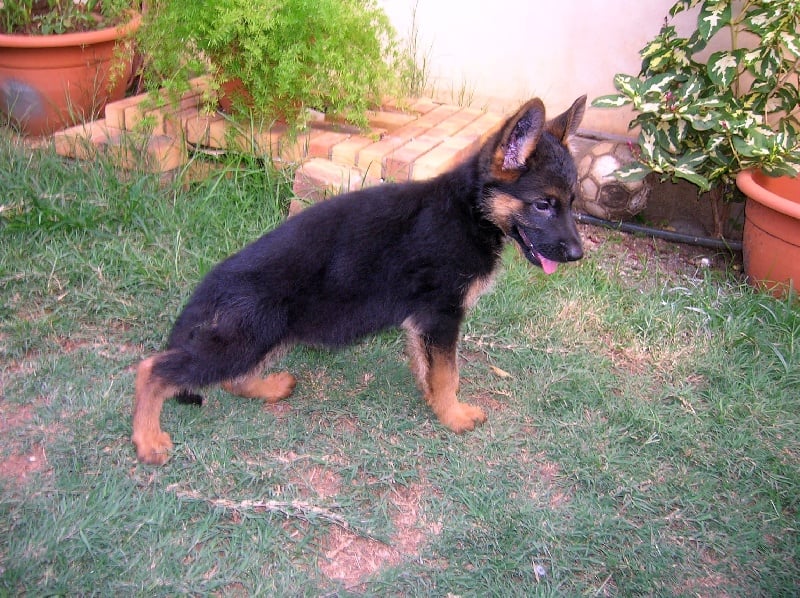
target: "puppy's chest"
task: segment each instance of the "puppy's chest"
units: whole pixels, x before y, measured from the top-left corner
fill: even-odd
[[[488,292],[493,288],[496,278],[497,269],[494,269],[488,274],[476,277],[467,287],[463,297],[462,304],[465,311],[471,310],[477,303],[481,296]]]

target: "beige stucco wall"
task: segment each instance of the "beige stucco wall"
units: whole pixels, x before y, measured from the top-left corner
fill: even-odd
[[[615,91],[612,80],[615,72],[637,74],[641,63],[638,52],[659,30],[673,0],[379,0],[401,36],[407,38],[415,25],[420,53],[425,53],[429,61],[430,85],[437,98],[456,102],[469,98],[473,107],[494,106],[508,109],[533,96],[541,97],[552,114],[567,108],[576,97],[586,93],[591,98]],[[627,111],[589,108],[583,127],[617,134],[625,134],[631,115]]]

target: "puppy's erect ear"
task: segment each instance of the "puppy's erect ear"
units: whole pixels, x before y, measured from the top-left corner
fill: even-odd
[[[587,96],[583,95],[577,99],[569,109],[547,123],[546,130],[552,134],[566,146],[569,137],[575,134],[581,122],[585,112],[585,105]]]
[[[521,107],[515,115],[507,121],[502,130],[491,160],[491,172],[496,179],[512,181],[516,180],[525,168],[528,157],[532,154],[541,136],[545,123],[545,107],[540,99],[534,98]]]

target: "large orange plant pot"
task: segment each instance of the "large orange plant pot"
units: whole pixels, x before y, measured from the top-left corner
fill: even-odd
[[[800,280],[800,177],[771,177],[758,170],[748,170],[740,173],[736,180],[737,185],[747,197],[745,208],[745,223],[743,235],[743,255],[745,272],[752,285],[767,290],[776,296],[784,296],[790,288],[797,290]]]
[[[136,14],[126,25],[94,31],[56,35],[16,35],[0,34],[0,111],[27,135],[45,135],[79,122],[91,121],[98,117],[107,103],[122,98],[131,75],[133,47],[129,36],[139,27],[141,16]]]

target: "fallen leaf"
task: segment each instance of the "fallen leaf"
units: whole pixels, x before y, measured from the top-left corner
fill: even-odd
[[[491,365],[489,366],[493,373],[499,377],[504,378],[509,378],[514,377],[510,373],[498,367]]]

